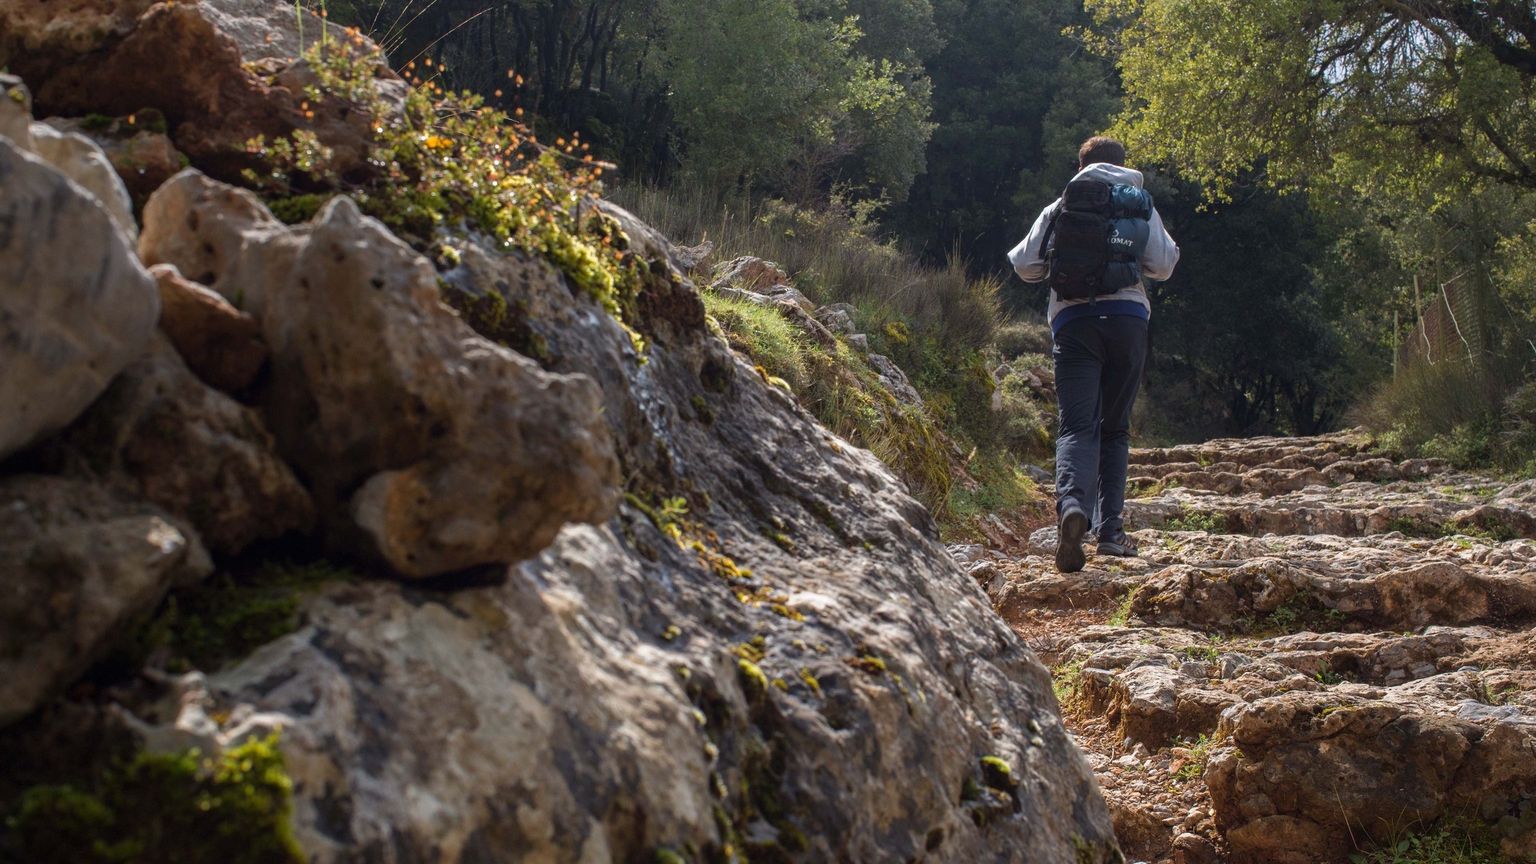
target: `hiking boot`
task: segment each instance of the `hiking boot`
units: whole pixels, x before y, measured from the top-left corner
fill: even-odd
[[[1071,573],[1081,571],[1085,564],[1085,554],[1082,547],[1082,541],[1089,527],[1088,518],[1083,510],[1075,506],[1069,506],[1062,514],[1058,528],[1058,544],[1055,555],[1055,564],[1061,573]]]
[[[1138,549],[1134,541],[1122,531],[1111,537],[1107,538],[1101,537],[1097,545],[1097,554],[1106,556],[1121,557],[1138,557]]]

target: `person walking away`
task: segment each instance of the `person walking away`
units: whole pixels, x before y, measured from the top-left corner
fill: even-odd
[[[1042,210],[1025,239],[1007,255],[1015,271],[1025,282],[1048,282],[1050,290],[1048,317],[1052,333],[1059,420],[1055,478],[1058,520],[1057,568],[1062,572],[1078,572],[1086,563],[1082,543],[1091,525],[1099,554],[1127,557],[1138,554],[1124,530],[1123,513],[1128,466],[1130,417],[1145,367],[1151,306],[1143,280],[1167,280],[1179,259],[1179,248],[1167,232],[1138,171],[1125,166],[1125,146],[1112,138],[1089,138],[1079,149],[1079,171],[1056,201]]]

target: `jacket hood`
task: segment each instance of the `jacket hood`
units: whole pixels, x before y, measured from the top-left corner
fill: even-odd
[[[1128,185],[1139,189],[1143,187],[1143,174],[1137,170],[1108,163],[1093,163],[1082,169],[1073,179],[1097,179],[1113,184]]]

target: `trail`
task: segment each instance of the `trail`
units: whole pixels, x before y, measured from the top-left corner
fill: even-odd
[[[1493,828],[1505,855],[1518,860],[1536,846],[1536,545],[1536,479],[1509,485],[1431,460],[1394,461],[1375,454],[1361,432],[1308,438],[1219,440],[1195,446],[1133,451],[1127,522],[1143,551],[1139,560],[1091,556],[1084,573],[1061,575],[1053,568],[1054,528],[1037,531],[1022,555],[957,549],[1003,615],[1051,667],[1070,727],[1094,765],[1130,861],[1326,863],[1462,819]]]

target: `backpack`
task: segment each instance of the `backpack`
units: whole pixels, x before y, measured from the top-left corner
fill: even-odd
[[[1048,227],[1044,245],[1049,266],[1048,283],[1060,300],[1081,300],[1115,292],[1140,282],[1139,259],[1144,251],[1150,231],[1149,220],[1153,206],[1150,194],[1135,187],[1085,177],[1069,182],[1061,197],[1061,204]]]

